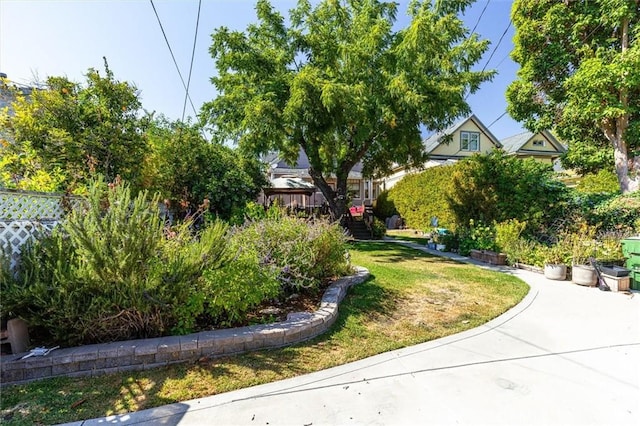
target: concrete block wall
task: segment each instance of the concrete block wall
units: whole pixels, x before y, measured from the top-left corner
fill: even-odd
[[[21,359],[25,354],[8,355],[0,357],[0,385],[17,384],[45,378],[64,376],[70,377],[95,376],[117,372],[151,369],[171,364],[197,360],[203,357],[217,357],[265,349],[282,347],[311,339],[327,331],[338,317],[338,307],[350,286],[364,282],[370,274],[365,268],[356,268],[356,274],[341,278],[332,283],[324,294],[319,309],[314,312],[301,312],[289,314],[286,321],[262,325],[256,325],[239,328],[207,331],[183,336],[174,336],[81,346],[72,348],[57,349],[45,356]]]

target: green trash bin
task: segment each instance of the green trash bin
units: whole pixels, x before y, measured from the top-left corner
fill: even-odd
[[[626,264],[626,268],[630,270],[630,275],[631,281],[630,283],[631,289],[640,290],[640,237],[631,237],[621,241],[623,255],[627,259]]]

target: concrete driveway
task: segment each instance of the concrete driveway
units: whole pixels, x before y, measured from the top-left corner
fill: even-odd
[[[640,425],[640,293],[613,293],[545,279],[542,275],[526,271],[505,269],[528,283],[532,288],[523,301],[505,314],[480,327],[455,335],[315,373],[264,385],[120,416],[115,416],[75,423],[86,425],[122,424],[167,425],[360,425],[365,424],[382,425],[451,424],[476,425]]]

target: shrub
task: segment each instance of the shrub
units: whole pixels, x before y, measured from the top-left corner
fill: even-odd
[[[380,239],[384,237],[386,233],[386,227],[384,222],[376,217],[375,216],[371,225],[373,238]]]
[[[257,222],[249,222],[236,230],[232,238],[232,245],[245,252],[255,253],[262,264],[275,269],[283,291],[290,292],[318,288],[323,281],[348,273],[349,266],[345,256],[346,248],[344,231],[336,224],[330,224],[324,221],[308,222],[300,218],[286,216],[272,217],[276,214],[270,211],[267,219]]]
[[[515,219],[511,219],[495,225],[495,242],[498,250],[506,254],[508,263],[512,264],[516,262],[519,240],[526,227],[526,222],[522,222]]]
[[[3,307],[24,318],[31,326],[42,329],[58,344],[69,345],[164,335],[169,331],[188,332],[203,309],[203,298],[197,287],[203,271],[218,268],[228,260],[226,225],[217,223],[194,236],[186,224],[166,232],[158,214],[157,197],[150,199],[142,192],[132,200],[128,185],[116,184],[108,188],[100,181],[91,186],[87,204],[71,212],[62,224],[51,235],[29,245],[23,253],[16,278],[3,284]]]
[[[398,213],[396,209],[395,205],[393,201],[389,200],[389,191],[382,191],[376,199],[373,206],[373,211],[375,216],[383,221],[387,218],[392,216]]]
[[[487,155],[475,155],[458,163],[449,177],[455,190],[450,192],[448,202],[458,226],[464,227],[472,220],[479,220],[485,223],[502,222],[509,219],[516,219],[526,223],[525,235],[535,235],[539,230],[549,226],[555,218],[563,214],[569,199],[569,193],[564,184],[554,178],[553,171],[550,166],[531,159],[524,160],[508,155],[502,151],[496,150]]]
[[[144,173],[145,188],[160,192],[163,198],[168,200],[173,211],[180,217],[192,212],[207,201],[207,208],[212,214],[225,220],[235,220],[239,217],[239,223],[243,223],[243,209],[248,201],[255,200],[261,189],[267,183],[262,165],[259,161],[244,157],[238,149],[233,149],[222,144],[210,143],[203,137],[198,126],[188,123],[170,122],[163,118],[159,118],[152,123],[147,134],[150,150],[145,162]]]
[[[432,217],[437,217],[439,227],[455,230],[456,224],[455,217],[447,202],[451,189],[451,176],[457,165],[431,167],[420,173],[407,175],[389,191],[388,200],[393,203],[404,220],[407,226],[414,229],[424,230],[432,228],[431,221]]]
[[[261,265],[255,253],[241,252],[235,260],[218,269],[211,269],[205,272],[203,278],[203,290],[206,295],[204,299],[204,311],[216,324],[225,325],[232,325],[244,319],[247,312],[265,300],[276,297],[280,291],[280,287],[275,270],[267,265]]]
[[[523,238],[519,238],[514,245],[513,256],[510,260],[512,264],[520,263],[537,267],[544,267],[544,246],[540,243]]]
[[[474,220],[470,220],[467,228],[460,231],[460,239],[459,250],[461,255],[468,255],[471,249],[497,251],[499,250],[496,244],[495,231],[493,227],[480,222],[475,222]]]
[[[632,233],[635,231],[640,231],[639,224],[640,226],[640,190],[630,194],[618,195],[600,202],[593,209],[586,211],[585,218],[589,224],[597,226],[599,230],[603,232],[610,231],[616,231],[626,233]]]
[[[619,194],[620,192],[620,186],[617,177],[613,171],[606,169],[602,169],[596,173],[587,174],[581,178],[577,185],[576,190],[581,193],[586,194],[598,193]]]

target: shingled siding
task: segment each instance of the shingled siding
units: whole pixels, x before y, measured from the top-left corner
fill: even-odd
[[[250,326],[239,328],[208,331],[182,336],[175,336],[90,345],[53,350],[48,356],[20,359],[24,354],[2,356],[0,360],[0,385],[23,383],[45,378],[64,376],[72,377],[85,376],[95,376],[117,372],[137,370],[146,370],[171,364],[197,360],[203,357],[217,357],[264,349],[281,347],[311,339],[327,331],[337,318],[339,304],[345,296],[350,286],[364,282],[369,276],[368,270],[356,267],[356,274],[341,278],[332,283],[324,294],[319,309],[314,312],[301,312],[289,314],[286,321],[271,324]]]

